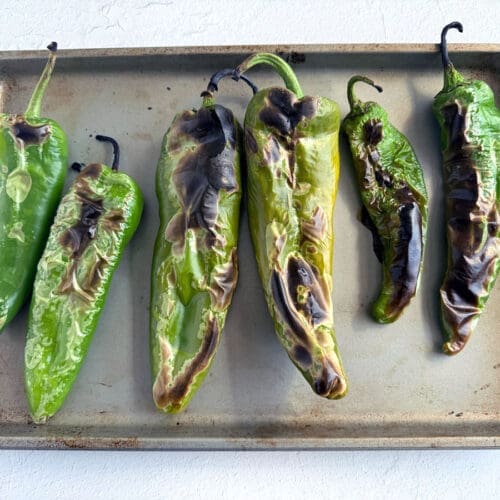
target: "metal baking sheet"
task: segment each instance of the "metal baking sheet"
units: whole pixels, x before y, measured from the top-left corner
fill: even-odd
[[[441,62],[436,45],[332,45],[326,46],[220,47],[60,51],[57,67],[46,96],[43,112],[61,122],[69,137],[70,161],[109,161],[109,152],[92,138],[99,132],[115,137],[122,145],[122,168],[137,179],[145,195],[146,206],[142,222],[114,278],[111,292],[84,366],[62,410],[45,425],[34,425],[29,418],[23,388],[23,351],[27,317],[26,308],[0,337],[0,446],[7,448],[56,448],[197,449],[494,447],[498,446],[500,402],[499,283],[491,296],[487,310],[466,349],[454,359],[439,353],[438,290],[442,274],[445,249],[439,131],[431,112],[432,99],[442,86]],[[376,99],[387,109],[392,122],[410,138],[424,169],[431,202],[428,240],[420,292],[402,318],[392,325],[380,326],[369,319],[368,308],[378,291],[381,270],[371,248],[371,235],[357,220],[359,204],[350,158],[344,139],[341,145],[341,179],[335,214],[334,307],[337,336],[351,388],[344,400],[328,401],[316,396],[290,362],[275,336],[259,283],[243,207],[239,252],[240,278],[218,354],[202,388],[184,413],[175,416],[156,412],[151,397],[148,351],[148,314],[150,261],[158,222],[154,180],[162,136],[178,110],[200,106],[199,96],[213,71],[236,64],[251,51],[279,51],[292,62],[306,93],[329,96],[339,102],[343,113],[347,113],[346,83],[351,74],[366,74],[384,87],[383,95],[360,83],[356,90],[362,99]],[[0,96],[5,112],[22,112],[47,56],[45,52],[0,52]],[[467,76],[485,79],[499,95],[499,45],[452,45],[449,50],[456,65]],[[218,101],[232,108],[241,120],[250,95],[246,87],[230,81],[221,83]],[[251,75],[260,87],[281,83],[270,70],[254,70]]]

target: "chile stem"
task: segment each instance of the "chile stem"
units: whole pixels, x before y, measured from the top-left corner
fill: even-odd
[[[445,70],[449,66],[453,66],[449,58],[447,43],[446,37],[447,33],[450,29],[457,29],[461,34],[463,31],[463,25],[459,22],[452,22],[444,27],[441,33],[441,42],[440,47],[442,59],[443,66]]]
[[[231,68],[227,68],[229,69],[224,69],[214,74],[210,79],[207,89],[208,92],[218,91],[218,84],[222,79],[230,76],[233,80],[237,81],[241,78],[252,90],[253,94],[257,93],[258,89],[256,85],[249,79],[245,76],[241,75],[237,75],[235,70]]]
[[[304,95],[301,86],[294,72],[287,62],[277,55],[270,53],[258,53],[248,57],[235,70],[236,74],[234,75],[238,78],[251,68],[259,64],[266,64],[272,66],[284,80],[286,88],[294,93],[300,100]]]
[[[440,47],[444,72],[444,90],[448,90],[463,81],[463,78],[458,71],[457,72],[449,58],[447,42],[446,38],[447,32],[451,29],[456,29],[460,32],[463,32],[463,25],[459,22],[452,22],[444,27],[441,33],[441,42]]]
[[[231,68],[220,70],[220,71],[212,75],[205,91],[200,94],[203,99],[202,104],[203,107],[210,107],[214,106],[215,102],[213,94],[214,91],[218,91],[218,84],[223,78],[230,77],[237,82],[241,78],[252,90],[254,95],[258,90],[257,86],[249,79],[245,76],[237,75],[235,70]]]
[[[50,51],[49,58],[31,97],[24,116],[31,117],[39,117],[41,113],[42,100],[51,77],[55,65],[57,48],[57,42],[53,42],[46,47]]]
[[[98,141],[111,143],[113,148],[113,155],[112,170],[118,170],[120,157],[120,149],[118,144],[116,140],[110,137],[102,135],[96,135],[95,137]]]
[[[351,77],[348,83],[347,90],[348,99],[351,110],[361,105],[360,99],[355,96],[354,91],[354,84],[361,81],[375,88],[379,92],[383,91],[382,87],[374,83],[374,81],[366,77],[360,75],[356,75]]]

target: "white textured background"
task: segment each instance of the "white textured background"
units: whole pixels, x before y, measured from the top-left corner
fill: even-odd
[[[500,452],[496,451],[433,451],[323,452],[171,452],[0,451],[0,499],[23,498],[229,498],[452,498],[483,499],[500,497]],[[63,48],[138,46],[290,43],[436,42],[442,25],[454,20],[463,21],[465,29],[464,35],[450,31],[449,39],[453,42],[500,42],[500,0],[417,0],[400,2],[387,0],[315,1],[255,0],[237,1],[223,0],[198,2],[194,0],[173,1],[93,0],[0,0],[0,49],[39,49],[55,38]]]

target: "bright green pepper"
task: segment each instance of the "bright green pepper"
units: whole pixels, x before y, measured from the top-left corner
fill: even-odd
[[[333,212],[339,177],[339,161],[338,138],[340,122],[339,106],[333,101],[323,97],[304,96],[297,78],[288,64],[276,55],[263,53],[250,56],[237,69],[238,76],[260,63],[271,65],[283,77],[287,88],[272,87],[259,91],[248,105],[245,117],[245,143],[247,163],[248,208],[249,226],[260,275],[268,305],[278,337],[293,362],[310,384],[317,394],[332,399],[343,397],[347,390],[347,383],[337,348],[334,331],[332,302]]]
[[[38,265],[30,311],[27,339],[25,350],[25,386],[31,414],[35,422],[43,422],[58,411],[69,392],[80,370],[105,303],[113,274],[119,263],[125,247],[137,228],[142,213],[143,199],[139,187],[131,177],[118,171],[118,146],[113,139],[103,136],[96,136],[98,140],[111,141],[115,149],[115,158],[112,169],[102,164],[90,164],[81,171],[62,200],[51,228],[46,248]]]
[[[156,190],[159,203],[160,225],[154,252],[151,282],[150,337],[153,398],[158,409],[168,412],[177,412],[185,408],[206,376],[216,351],[237,280],[237,246],[241,191],[240,167],[242,150],[241,129],[230,109],[215,104],[212,92],[216,89],[219,77],[232,75],[233,71],[224,70],[213,77],[199,110],[184,111],[176,115],[164,138],[156,175]]]
[[[44,247],[52,220],[62,193],[67,169],[67,142],[65,134],[55,121],[41,117],[41,103],[55,64],[57,44],[54,42],[47,47],[50,51],[49,59],[33,93],[25,113],[17,115],[0,114],[0,332],[13,319],[28,297],[31,292],[37,264]]]
[[[444,342],[443,349],[446,354],[454,355],[461,351],[470,337],[483,311],[500,269],[500,116],[500,111],[496,106],[492,89],[483,81],[464,79],[449,60],[445,34],[451,27],[463,31],[462,25],[456,21],[442,29],[441,40],[442,59],[444,70],[444,87],[436,96],[433,105],[434,114],[441,128],[441,146],[443,159],[448,247],[447,268],[440,292]]]
[[[348,83],[348,98],[351,110],[344,120],[342,127],[348,138],[362,201],[361,222],[372,232],[374,252],[382,264],[383,276],[381,290],[372,307],[372,315],[381,324],[395,321],[416,293],[422,264],[428,214],[427,206],[428,200],[422,169],[413,149],[406,137],[389,122],[386,111],[375,102],[362,102],[354,96],[353,87],[356,82],[361,81],[372,86],[381,92],[381,88],[365,77],[353,76]]]

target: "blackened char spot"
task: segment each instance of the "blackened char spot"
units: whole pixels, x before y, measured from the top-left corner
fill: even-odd
[[[372,119],[367,121],[364,125],[364,139],[365,143],[372,146],[376,146],[383,138],[383,125],[381,121],[377,119]]]
[[[216,105],[213,109],[203,108],[195,113],[181,115],[173,131],[172,143],[177,143],[187,136],[199,144],[195,150],[186,154],[180,161],[173,173],[172,179],[176,189],[182,209],[182,216],[184,223],[180,223],[178,216],[173,218],[167,229],[167,236],[170,240],[183,245],[186,230],[192,228],[202,228],[209,232],[211,237],[206,240],[212,246],[215,242],[215,226],[218,210],[218,192],[222,190],[233,192],[238,189],[234,164],[234,159],[238,133],[232,113],[226,108]]]
[[[267,98],[268,103],[261,111],[259,115],[263,123],[270,127],[274,128],[283,136],[290,136],[302,119],[307,118],[312,118],[316,112],[317,108],[317,102],[313,97],[307,96],[301,99],[297,99],[294,94],[286,89],[274,88],[269,91]]]
[[[305,369],[308,369],[312,364],[312,359],[311,355],[307,349],[301,345],[296,345],[292,351],[292,358]]]
[[[360,220],[363,225],[370,230],[372,236],[372,240],[373,250],[379,262],[383,263],[383,257],[384,249],[382,241],[378,233],[378,229],[371,218],[364,204],[361,209]]]
[[[309,344],[307,334],[304,323],[308,324],[313,328],[326,321],[329,317],[329,303],[324,291],[317,277],[308,263],[299,257],[289,257],[284,276],[274,269],[271,274],[271,292],[279,314],[290,330],[307,348]]]
[[[271,136],[269,140],[263,149],[263,154],[266,164],[272,164],[278,162],[281,156],[280,151],[280,146],[275,136]]]
[[[271,291],[274,303],[281,318],[286,324],[292,334],[302,341],[303,344],[308,345],[309,341],[307,334],[297,315],[296,311],[288,296],[283,280],[279,272],[274,269],[271,274]]]
[[[51,129],[50,125],[46,125],[34,126],[29,124],[23,120],[18,120],[13,124],[11,129],[14,137],[19,141],[27,145],[39,145],[43,143],[51,133]]]
[[[295,171],[295,151],[297,142],[300,137],[296,129],[297,125],[305,118],[309,119],[313,117],[317,110],[318,101],[314,97],[306,96],[299,100],[292,92],[286,89],[278,88],[272,88],[268,92],[264,105],[259,114],[260,120],[266,125],[275,130],[276,138],[281,146],[287,153],[288,168],[287,177],[287,182],[290,188],[296,188]],[[271,159],[274,164],[281,154],[280,150],[273,147],[274,151],[279,155],[277,159],[274,155],[267,155],[263,160]]]
[[[176,379],[174,384],[168,392],[168,398],[173,405],[179,405],[187,394],[194,378],[208,366],[215,352],[218,342],[220,334],[219,327],[216,319],[214,318],[207,322],[207,328],[204,334],[202,344],[198,353],[189,363],[188,365]]]
[[[411,202],[400,207],[398,213],[400,222],[397,241],[395,244],[395,254],[389,269],[391,280],[394,286],[393,292],[389,306],[389,312],[402,310],[414,295],[416,291],[417,282],[419,273],[422,254],[422,221],[420,211],[417,202]]]
[[[375,173],[375,178],[379,187],[385,187],[392,188],[393,186],[393,182],[391,176],[386,171],[382,171],[376,168]]]
[[[445,320],[453,332],[450,341],[451,351],[458,352],[464,346],[472,330],[472,322],[481,312],[479,305],[481,297],[484,297],[494,275],[495,264],[498,258],[498,246],[497,231],[499,220],[494,191],[488,197],[482,187],[481,173],[474,162],[473,154],[480,146],[471,142],[467,135],[468,109],[455,102],[445,105],[441,110],[447,135],[447,146],[444,152],[444,169],[445,173],[447,226],[450,261],[441,290],[442,307]]]
[[[103,200],[99,199],[95,200],[91,199],[84,192],[76,192],[81,201],[81,209],[80,218],[76,224],[66,230],[62,235],[60,240],[62,245],[71,249],[73,258],[78,258],[82,255],[92,239],[95,237],[97,228],[98,220],[103,211]]]
[[[318,395],[326,397],[333,392],[337,384],[340,382],[339,375],[327,361],[326,361],[323,366],[321,377],[315,380],[313,386],[314,390]]]
[[[325,299],[323,290],[318,280],[311,267],[305,260],[295,257],[290,257],[288,263],[286,272],[288,288],[288,292],[293,302],[295,309],[303,314],[307,322],[314,327],[323,322],[328,318],[328,303]]]

